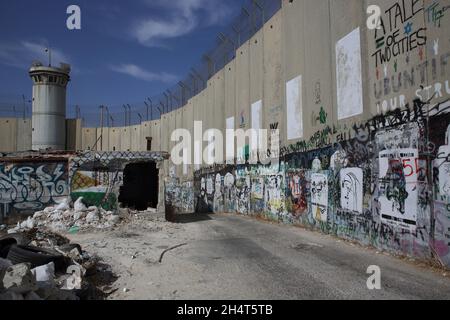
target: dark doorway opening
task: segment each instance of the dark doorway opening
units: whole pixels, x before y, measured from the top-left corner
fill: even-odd
[[[152,149],[152,138],[150,137],[148,137],[146,138],[147,142],[147,151],[151,151]]]
[[[127,165],[124,171],[123,185],[120,189],[119,201],[123,207],[126,207],[142,211],[148,208],[157,208],[159,191],[159,171],[156,166],[156,163],[136,163]]]

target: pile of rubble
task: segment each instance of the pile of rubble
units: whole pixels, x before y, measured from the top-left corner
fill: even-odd
[[[83,202],[83,198],[79,198],[71,207],[71,200],[68,198],[58,205],[54,206],[48,207],[42,211],[36,212],[33,216],[22,222],[17,224],[17,226],[9,230],[8,233],[15,233],[23,231],[31,230],[35,228],[45,228],[54,232],[58,232],[77,231],[90,228],[101,229],[107,229],[115,227],[116,225],[120,223],[120,217],[113,212],[104,210],[105,209],[94,206],[88,208]]]
[[[69,240],[59,235],[33,229],[25,233],[11,234],[0,238],[0,300],[70,300],[99,299],[99,291],[92,282],[92,277],[101,271],[98,258],[83,251],[79,245],[70,243]]]

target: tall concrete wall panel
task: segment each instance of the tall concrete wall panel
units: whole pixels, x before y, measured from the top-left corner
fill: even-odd
[[[284,0],[281,11],[282,21],[282,30],[283,92],[283,108],[284,112],[283,121],[285,130],[280,133],[282,142],[281,146],[286,146],[294,143],[305,138],[305,133],[303,128],[305,116],[303,112],[304,98],[304,85],[303,85],[305,69],[305,33],[307,29],[304,18],[305,10],[305,0],[292,1]],[[288,119],[292,119],[292,123],[288,123]],[[291,92],[289,96],[285,93]],[[291,96],[296,96],[297,98]]]
[[[108,151],[121,151],[121,146],[122,128],[118,127],[114,127],[109,129],[109,144],[110,150]]]
[[[73,151],[77,151],[82,150],[82,120],[80,119],[67,119],[66,122],[66,131],[67,129],[66,138],[66,146],[67,150]],[[31,127],[30,129],[30,137],[31,135]]]
[[[249,57],[250,71],[250,106],[259,101],[263,99],[263,92],[265,79],[264,76],[264,55],[265,41],[263,29],[260,29],[249,41],[249,51],[250,59]],[[252,113],[250,109],[250,121],[252,121]]]
[[[131,132],[133,128],[134,127],[124,127],[120,129],[121,131],[121,151],[131,151]]]
[[[187,105],[184,109],[183,116],[183,128],[188,130],[191,134],[191,146],[193,146],[193,138],[194,126],[194,108],[192,100],[190,100]],[[193,154],[191,151],[190,157],[187,158],[191,161],[185,166],[183,166],[182,171],[182,175],[184,180],[188,181],[192,181],[193,180],[193,176],[194,168],[192,164],[193,162]]]
[[[285,115],[283,105],[283,90],[282,55],[282,23],[281,14],[277,14],[270,19],[264,26],[263,30],[264,34],[264,50],[263,54],[264,58],[263,69],[264,88],[263,93],[263,128],[268,130],[273,129],[278,129],[280,133],[280,139],[283,137],[281,133],[286,131],[285,122]]]
[[[105,128],[97,128],[97,133],[96,131],[97,139],[97,146],[96,150],[99,151],[110,151],[110,130],[111,129],[103,127]]]
[[[169,142],[170,136],[169,132],[170,128],[169,127],[168,114],[164,114],[161,118],[161,151],[169,152]],[[169,167],[169,162],[167,161],[165,162],[164,163],[164,171],[167,176]]]
[[[141,151],[142,149],[142,141],[145,141],[145,136],[143,139],[141,136],[141,125],[135,125],[137,126],[133,126],[130,128],[131,142],[131,151]]]
[[[151,125],[152,129],[152,151],[161,151],[162,147],[161,146],[161,123],[158,119],[158,121],[152,121]]]
[[[17,119],[17,151],[28,151],[32,149],[32,130],[31,121],[28,119]],[[75,126],[75,133],[77,128]],[[81,133],[81,130],[77,132]]]
[[[199,94],[198,99],[199,115],[199,120],[202,124],[202,129],[201,136],[208,128],[207,119],[207,98],[206,89]],[[203,142],[203,138],[202,135],[198,140],[202,141],[200,145],[200,150],[193,150],[196,151],[201,151],[197,155],[198,159],[201,159],[201,163],[200,167],[204,166],[203,156],[203,152],[204,148],[207,144]]]
[[[331,35],[330,40],[332,53],[332,67],[333,75],[332,82],[335,88],[333,96],[336,106],[334,109],[333,118],[340,127],[351,126],[358,122],[363,121],[371,117],[370,103],[368,93],[369,88],[368,75],[368,67],[363,58],[368,54],[367,47],[363,44],[367,42],[366,22],[367,18],[366,7],[363,1],[355,0],[338,0],[334,1],[330,1],[330,17]]]
[[[225,121],[224,128],[227,129],[234,129],[236,126],[236,61],[234,58],[225,68],[224,76],[225,78],[225,84],[224,101],[225,99],[224,118],[225,116],[224,123]],[[226,150],[227,146],[230,142],[225,141],[224,148],[225,146],[225,160],[230,161],[234,160],[235,150],[231,150],[232,154],[227,157]],[[223,133],[226,135],[226,132]]]
[[[139,145],[140,151],[147,151],[147,138],[153,138],[152,141],[152,150],[153,148],[153,143],[155,143],[152,132],[152,122],[150,121],[145,121],[147,122],[143,122],[140,127],[140,141]]]
[[[434,97],[432,101],[436,103],[444,102],[450,100],[450,37],[449,33],[450,27],[450,20],[447,15],[450,7],[450,0],[434,1],[424,0],[425,19],[425,23],[427,38],[427,48],[426,53],[427,67],[427,84],[422,91],[418,89],[416,83],[416,90],[419,90],[414,98],[420,98],[427,99],[429,96]],[[441,15],[443,8],[447,8],[443,17]],[[416,26],[413,32],[418,31]]]
[[[83,128],[82,131],[82,142],[83,150],[97,150],[96,146],[97,138],[97,129],[95,128]]]
[[[214,80],[215,84],[214,85],[214,129],[217,129],[224,133],[226,128],[225,119],[225,70],[223,69],[215,75]],[[225,148],[226,144],[225,141],[222,145],[222,150],[221,150],[223,157],[225,154]],[[222,164],[224,159],[220,159]],[[222,138],[225,139],[225,136]]]
[[[248,129],[250,124],[250,62],[249,64],[250,58],[249,41],[247,41],[237,50],[236,55],[236,107],[235,116],[236,124],[235,128]]]
[[[310,139],[317,132],[333,125],[334,121],[333,115],[334,103],[332,96],[334,84],[332,80],[332,58],[334,51],[334,47],[330,43],[330,10],[329,1],[304,1],[304,7],[303,18],[308,30],[314,30],[314,32],[304,32],[304,49],[303,53],[305,58],[304,89],[304,116],[305,139]]]
[[[250,40],[242,45],[236,52],[236,100],[235,123],[235,129],[240,129],[247,130],[251,127],[250,108],[250,62],[251,58],[250,53]],[[243,159],[248,149],[246,148],[239,148],[236,144],[236,158]]]
[[[0,133],[1,139],[0,152],[12,152],[16,151],[17,131],[17,119],[9,118],[2,118],[0,121]]]

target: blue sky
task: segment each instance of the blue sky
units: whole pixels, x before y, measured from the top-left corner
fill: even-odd
[[[72,64],[72,79],[68,91],[68,105],[81,105],[85,112],[101,104],[112,106],[119,106],[125,103],[138,103],[147,97],[155,95],[172,86],[187,75],[191,67],[199,62],[202,54],[214,46],[217,34],[228,26],[233,18],[237,15],[244,0],[135,0],[128,1],[118,0],[42,0],[36,1],[24,0],[0,1],[0,97],[25,95],[31,98],[31,81],[26,72],[35,58],[47,62],[44,49],[49,43],[53,53],[52,64],[59,65],[59,61]],[[82,30],[69,31],[66,27],[66,8],[72,4],[80,5],[81,10]]]

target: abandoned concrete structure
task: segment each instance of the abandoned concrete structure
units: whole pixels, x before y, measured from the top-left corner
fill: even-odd
[[[144,210],[148,208],[164,211],[164,173],[161,169],[164,161],[168,159],[168,153],[146,152],[82,152],[78,153],[58,152],[27,152],[6,155],[0,159],[0,220],[19,214],[23,215],[31,214],[53,204],[58,203],[70,196],[74,202],[81,196],[86,205],[102,207],[106,210],[116,210],[119,205]]]

